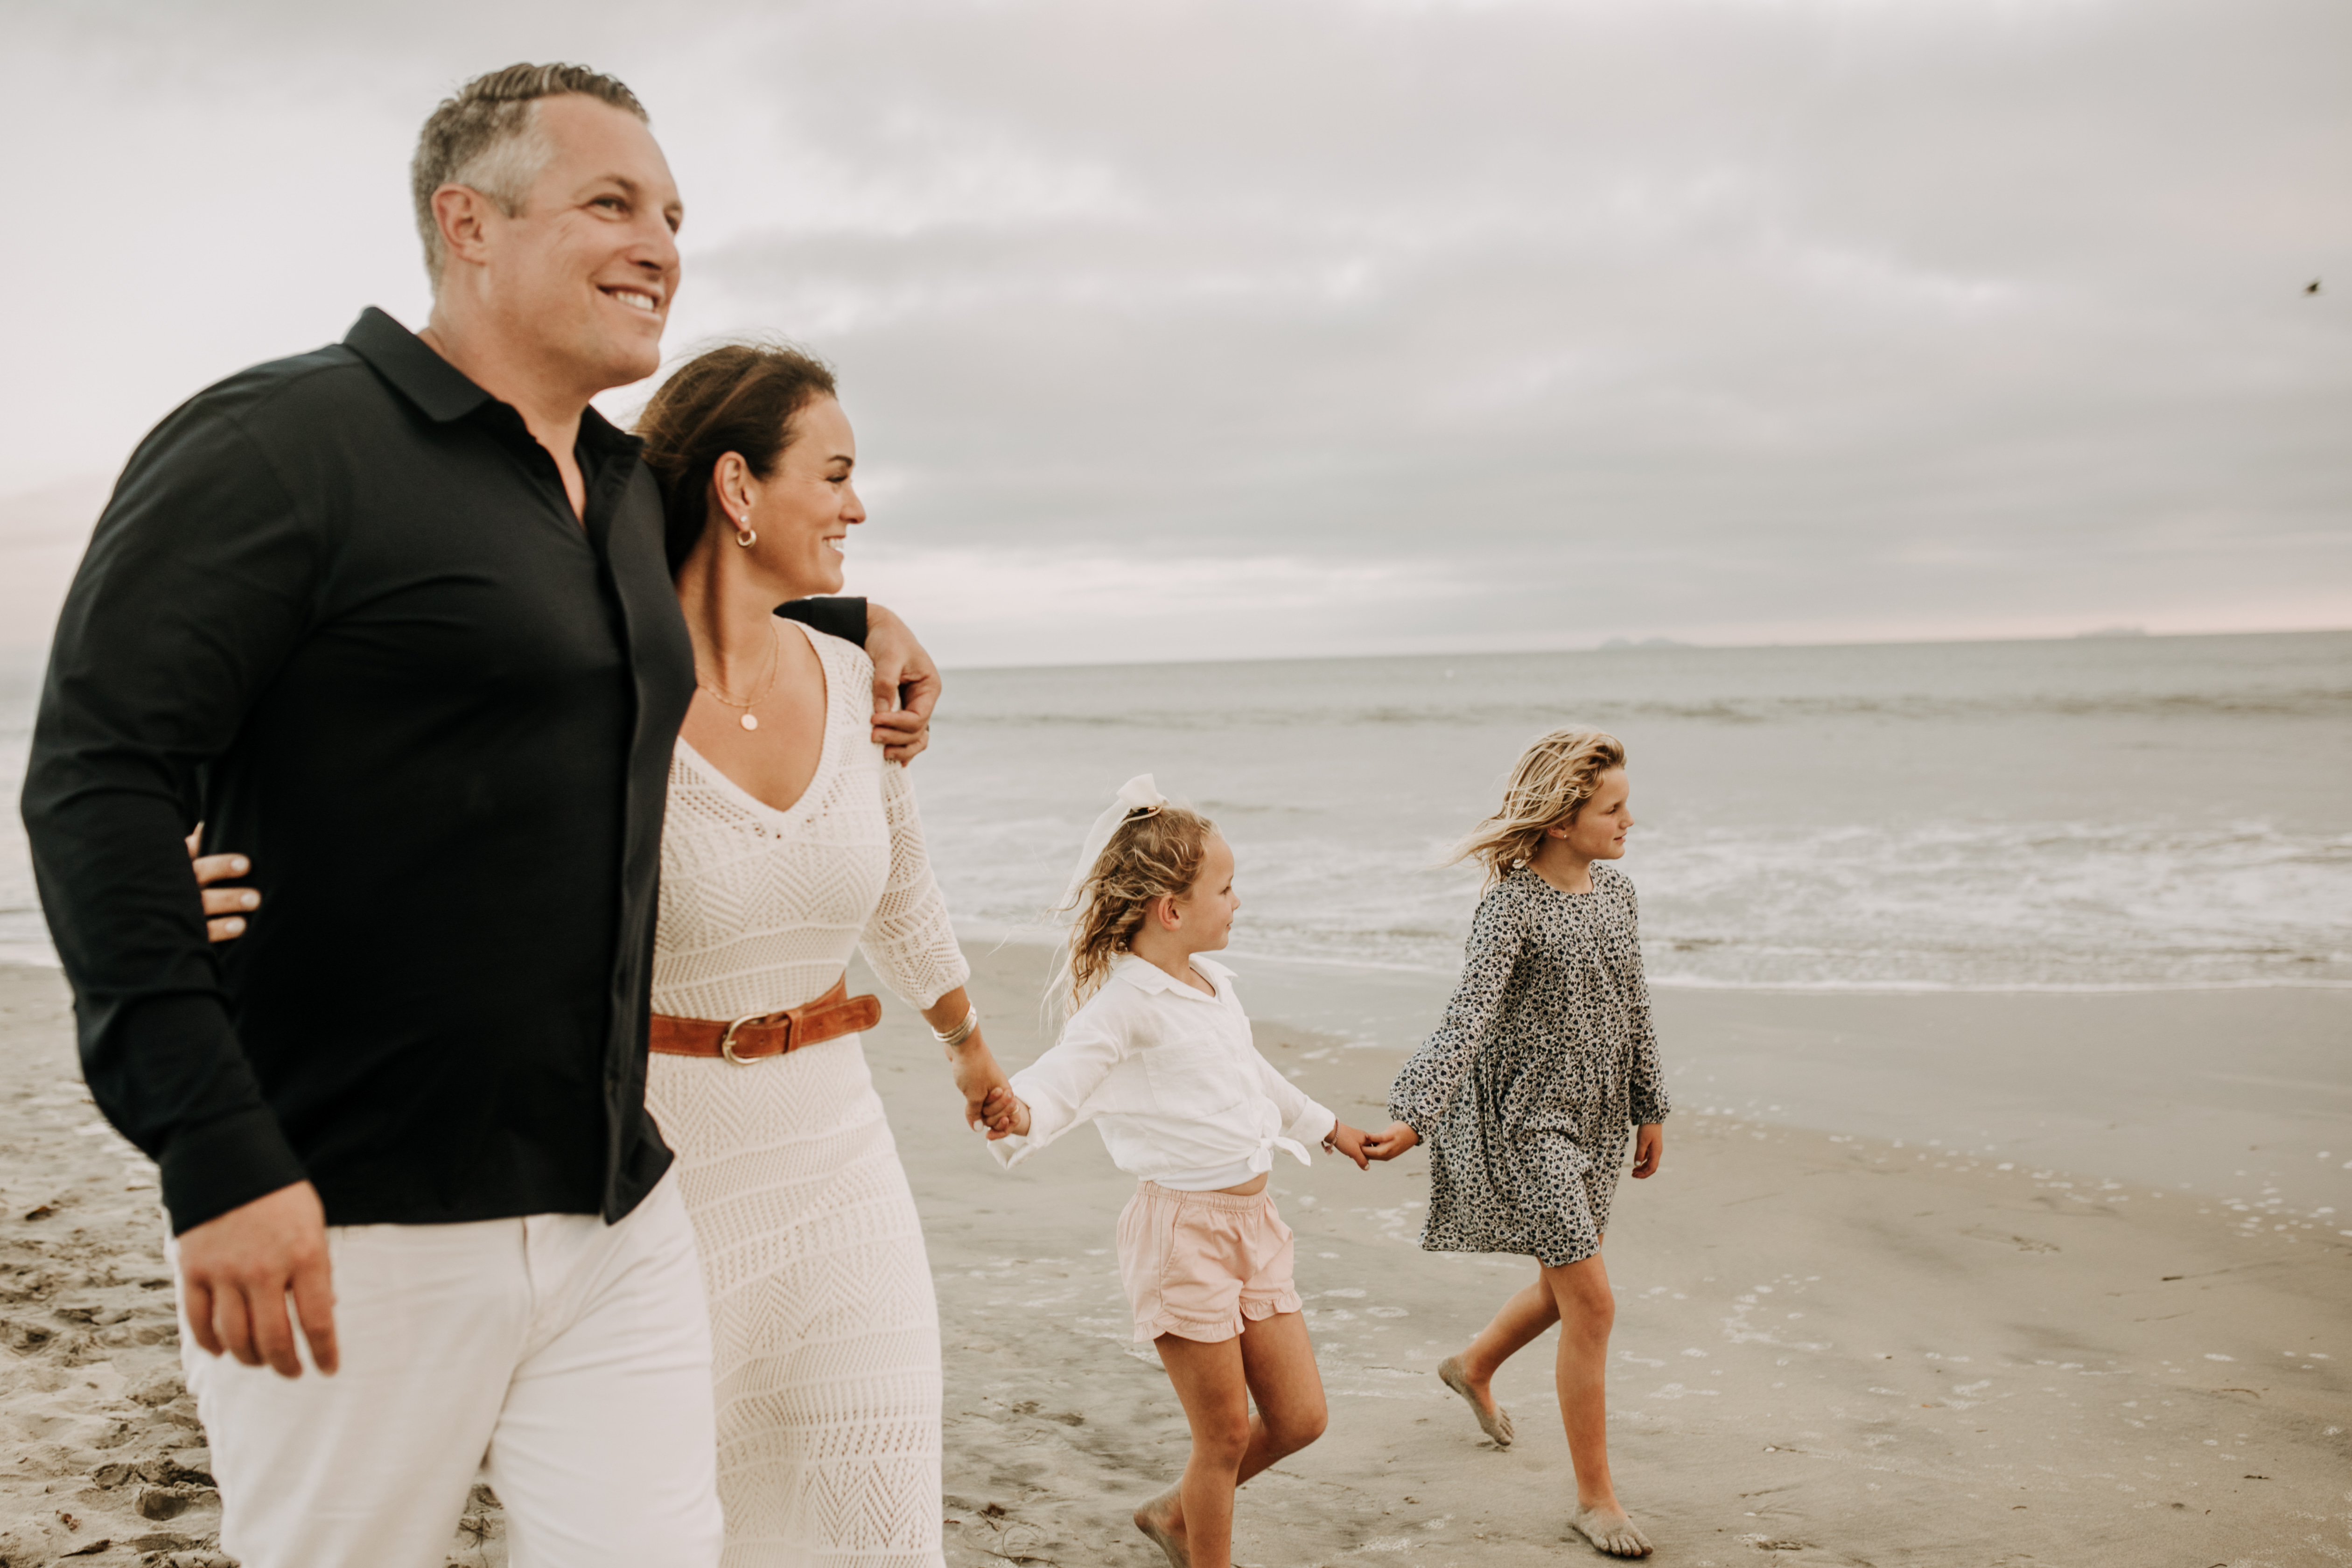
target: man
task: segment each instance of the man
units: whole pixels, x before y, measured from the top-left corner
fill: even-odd
[[[522,1564],[698,1564],[718,1560],[707,1321],[691,1237],[663,1142],[643,1108],[647,982],[667,764],[694,685],[693,659],[665,566],[659,500],[633,442],[588,407],[593,394],[651,374],[678,279],[679,196],[639,103],[620,82],[577,67],[514,67],[472,81],[426,122],[413,174],[436,303],[420,336],[370,310],[341,345],[249,370],[196,396],[142,443],[100,522],[60,618],[23,799],[42,897],[76,999],[85,1074],[108,1119],[158,1161],[175,1242],[186,1363],[224,1494],[223,1543],[250,1568],[436,1568],[485,1453]],[[181,838],[200,819],[213,846],[247,850],[272,917],[216,959]],[[877,688],[915,682],[914,713],[876,721],[899,756],[919,748],[937,673],[877,610]],[[842,600],[810,616],[858,638],[865,606]]]

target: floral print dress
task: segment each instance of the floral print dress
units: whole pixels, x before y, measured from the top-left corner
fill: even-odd
[[[1467,944],[1465,970],[1438,1028],[1402,1068],[1391,1089],[1390,1114],[1412,1126],[1431,1150],[1432,1194],[1422,1244],[1425,1249],[1532,1255],[1549,1267],[1580,1261],[1598,1253],[1633,1126],[1664,1121],[1670,1109],[1653,1027],[1637,931],[1637,903],[1632,880],[1612,865],[1594,863],[1590,894],[1563,894],[1525,866],[1513,870],[1481,899]]]

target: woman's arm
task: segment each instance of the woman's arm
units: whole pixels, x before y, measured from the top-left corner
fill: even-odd
[[[1008,1081],[982,1035],[974,1005],[965,987],[960,984],[920,1011],[936,1036],[953,1037],[970,1019],[972,1026],[961,1040],[943,1047],[954,1083],[966,1100],[966,1125],[979,1126],[992,1091],[1007,1091]]]
[[[945,1051],[956,1086],[965,1098],[967,1125],[979,1125],[988,1094],[1008,1081],[986,1043],[965,984],[971,975],[929,861],[912,785],[903,769],[886,766],[879,771],[882,805],[890,837],[889,868],[881,895],[861,937],[861,950],[883,982],[919,1009],[937,1035],[954,1035],[970,1017],[975,1020],[970,1034]]]

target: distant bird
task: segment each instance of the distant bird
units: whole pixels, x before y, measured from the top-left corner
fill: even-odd
[[[2308,283],[2304,290],[2306,296],[2315,296],[2321,292],[2321,280],[2315,279]]]

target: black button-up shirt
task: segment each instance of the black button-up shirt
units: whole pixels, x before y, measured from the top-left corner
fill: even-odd
[[[584,518],[572,513],[554,463],[520,418],[390,318],[371,309],[341,344],[247,371],[203,393],[161,424],[134,454],[96,530],[60,619],[28,766],[23,807],[43,902],[75,997],[86,1078],[109,1121],[160,1163],[163,1198],[178,1230],[307,1177],[333,1224],[457,1222],[548,1212],[626,1214],[671,1159],[644,1106],[647,992],[667,762],[694,688],[692,656],[664,560],[661,503],[633,438],[587,411],[575,452],[587,488]],[[211,947],[180,838],[201,818],[209,848],[249,852],[264,910],[234,945]]]

